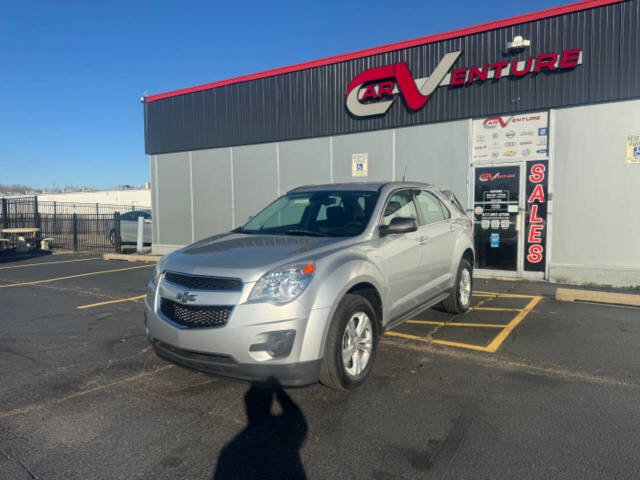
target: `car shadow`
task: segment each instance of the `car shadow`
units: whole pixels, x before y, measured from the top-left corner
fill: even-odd
[[[300,448],[307,434],[308,426],[302,411],[275,379],[269,379],[270,386],[252,384],[244,397],[248,423],[246,427],[221,450],[212,480],[277,479],[307,479],[300,457]],[[274,401],[280,404],[283,413],[274,415],[272,411]]]

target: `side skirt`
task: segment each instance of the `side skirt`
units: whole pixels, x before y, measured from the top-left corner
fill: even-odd
[[[405,322],[405,321],[431,307],[437,304],[452,294],[449,289],[447,291],[436,296],[428,300],[419,306],[400,316],[388,322],[383,328],[385,332],[390,330]]]

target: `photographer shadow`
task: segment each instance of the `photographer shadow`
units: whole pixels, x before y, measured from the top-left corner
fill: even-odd
[[[245,396],[245,404],[248,421],[248,425],[221,450],[212,480],[277,479],[307,479],[299,452],[308,430],[308,425],[302,412],[298,406],[289,396],[275,379],[271,378],[268,382],[274,387],[252,384]],[[276,416],[271,412],[275,400],[281,405],[282,413]]]

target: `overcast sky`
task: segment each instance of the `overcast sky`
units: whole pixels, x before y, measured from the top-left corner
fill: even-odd
[[[149,180],[148,160],[144,153],[142,104],[138,101],[145,91],[151,94],[194,85],[459,28],[567,3],[560,0],[463,2],[324,1],[320,2],[198,2],[157,0],[153,2],[25,2],[2,2],[0,25],[0,184],[23,183],[40,189],[57,185],[82,185],[104,188],[120,184],[141,184]]]

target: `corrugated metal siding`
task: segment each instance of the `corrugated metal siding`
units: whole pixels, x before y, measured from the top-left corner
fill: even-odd
[[[496,114],[536,110],[547,108],[616,100],[640,96],[640,79],[637,55],[640,50],[640,15],[639,0],[629,1],[463,37],[335,64],[168,98],[145,104],[146,150],[150,154],[344,134]],[[370,118],[354,118],[345,108],[346,87],[356,75],[369,68],[405,61],[415,78],[428,76],[446,52],[462,49],[464,53],[455,66],[469,66],[516,58],[503,52],[504,47],[517,34],[532,41],[531,55],[574,48],[583,48],[583,64],[574,70],[551,73],[532,74],[518,79],[510,78],[459,87],[439,87],[422,110],[413,112],[404,107],[399,96],[386,115]],[[516,57],[524,60],[527,51]]]

